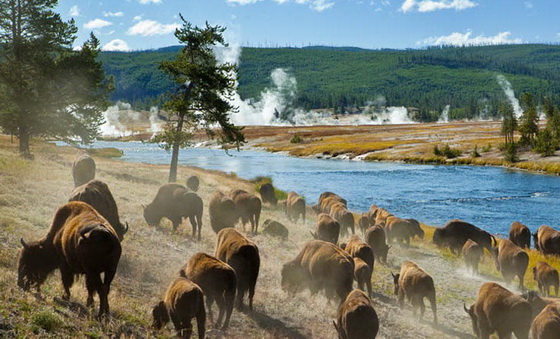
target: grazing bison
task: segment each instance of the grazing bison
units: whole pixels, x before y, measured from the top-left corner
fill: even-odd
[[[222,261],[205,253],[199,252],[192,256],[184,266],[180,269],[180,276],[189,279],[198,285],[202,290],[206,299],[207,312],[211,320],[214,318],[211,309],[214,300],[217,304],[219,309],[219,315],[215,326],[219,327],[225,315],[222,330],[228,327],[234,304],[237,281],[236,275],[234,269],[230,266]]]
[[[367,244],[371,247],[375,257],[376,257],[383,263],[387,263],[387,257],[388,251],[390,247],[386,243],[386,235],[385,231],[383,227],[379,225],[375,225],[368,228],[366,231],[365,239]]]
[[[92,180],[85,184],[77,187],[73,191],[69,200],[69,201],[81,201],[87,203],[96,209],[111,225],[116,232],[120,242],[123,240],[124,235],[128,230],[128,224],[124,225],[120,222],[117,204],[116,203],[108,187],[104,182],[97,180]]]
[[[509,284],[516,275],[519,280],[519,288],[524,289],[524,276],[528,266],[529,260],[528,254],[522,249],[507,239],[504,239],[500,241],[498,248],[495,251],[496,258],[495,256],[496,268],[502,273],[505,283]]]
[[[453,219],[447,223],[444,227],[435,229],[433,237],[433,243],[439,247],[448,246],[452,252],[458,255],[467,239],[471,239],[490,252],[492,252],[493,245],[496,241],[494,237],[487,232],[469,223],[457,219]]]
[[[518,339],[527,339],[531,323],[531,307],[526,300],[494,282],[487,282],[482,284],[479,290],[476,302],[468,309],[464,306],[465,311],[470,315],[472,322],[473,330],[476,336],[481,339],[488,339],[492,333],[497,332],[499,338],[510,338],[513,332]]]
[[[379,320],[376,312],[371,303],[370,299],[360,290],[353,290],[346,298],[344,302],[338,307],[337,322],[333,321],[334,326],[338,333],[340,339],[372,339],[376,338],[379,328]]]
[[[388,243],[391,243],[393,239],[396,239],[398,243],[406,242],[407,246],[410,244],[410,239],[417,235],[422,240],[424,236],[424,231],[422,230],[418,221],[414,219],[405,219],[399,218],[395,216],[390,216],[386,218],[386,224],[385,229]]]
[[[429,300],[433,314],[434,322],[436,325],[438,322],[437,318],[436,297],[434,283],[432,277],[422,269],[414,263],[410,261],[405,261],[401,267],[400,273],[395,275],[391,273],[394,280],[394,292],[398,297],[398,304],[401,309],[404,305],[405,298],[410,301],[413,307],[413,314],[416,315],[416,309],[420,307],[420,318],[424,316],[425,307],[423,299],[426,298]]]
[[[371,269],[373,272],[374,266],[374,254],[372,248],[368,244],[361,240],[359,236],[354,235],[350,237],[348,242],[343,249],[347,252],[353,257],[357,257],[363,260]]]
[[[368,296],[371,296],[372,290],[371,280],[373,269],[368,264],[358,257],[353,257],[354,265],[354,277],[357,282],[359,289],[365,291],[367,290]]]
[[[95,161],[84,151],[79,150],[76,155],[72,165],[72,171],[75,187],[80,186],[95,178],[96,166]]]
[[[345,206],[340,203],[332,205],[329,213],[334,219],[338,221],[341,227],[340,231],[342,235],[347,234],[347,230],[349,227],[354,235],[355,231],[354,224],[355,224],[354,219],[353,213],[348,210]]]
[[[195,237],[198,229],[198,238],[200,241],[201,234],[203,207],[203,201],[196,193],[190,192],[183,186],[179,184],[171,183],[160,187],[153,201],[144,208],[144,218],[149,225],[158,226],[162,218],[167,218],[172,222],[174,231],[181,223],[183,218],[189,218],[193,230],[191,236]]]
[[[534,280],[537,281],[538,285],[540,291],[542,295],[550,296],[550,287],[554,288],[555,295],[558,297],[559,279],[559,275],[558,271],[547,263],[541,261],[537,263],[535,267],[533,267],[533,272]]]
[[[245,229],[245,224],[250,221],[251,227],[251,232],[256,234],[258,231],[258,227],[262,206],[261,200],[256,196],[243,190],[237,189],[231,191],[229,195],[234,202],[237,215],[240,220],[241,218],[243,229]]]
[[[535,318],[532,323],[531,327],[532,339],[556,339],[560,338],[560,317],[559,306],[551,303],[546,306]]]
[[[275,195],[275,191],[273,185],[270,183],[266,183],[262,185],[261,185],[259,189],[259,193],[261,197],[262,202],[264,203],[268,203],[273,206],[277,205],[278,201]]]
[[[194,192],[197,192],[200,184],[200,180],[199,179],[196,175],[192,175],[187,179],[186,184],[187,188]]]
[[[470,239],[468,239],[465,243],[462,249],[463,258],[468,269],[470,269],[472,273],[477,274],[478,272],[478,267],[480,259],[483,255],[484,251],[482,247],[478,244]]]
[[[270,219],[266,219],[263,224],[263,233],[267,235],[278,237],[280,237],[284,239],[288,239],[289,232],[287,228],[282,224],[276,221]]]
[[[206,313],[204,307],[204,296],[200,287],[191,281],[182,277],[180,277],[171,283],[167,290],[163,300],[158,303],[152,310],[153,322],[153,327],[158,330],[164,326],[171,320],[174,325],[178,337],[190,339],[193,331],[192,322],[193,317],[197,319],[198,335],[199,339],[205,339],[205,329]]]
[[[121,254],[121,246],[116,233],[109,222],[92,207],[84,202],[75,201],[67,203],[59,208],[56,213],[52,224],[46,236],[40,240],[27,243],[21,239],[22,248],[18,263],[18,285],[25,290],[35,286],[39,291],[41,285],[55,269],[59,268],[64,289],[64,298],[69,300],[70,290],[76,275],[85,275],[86,287],[88,292],[87,305],[92,305],[94,292],[98,294],[100,302],[99,316],[109,314],[108,296],[111,283],[114,277]],[[100,275],[104,274],[103,281]]]
[[[236,210],[234,201],[230,198],[220,191],[215,191],[212,196],[209,203],[209,209],[210,223],[212,230],[217,234],[221,229],[229,227],[234,227],[237,222],[238,218]]]
[[[326,241],[337,245],[340,231],[340,224],[329,215],[324,213],[318,214],[318,220],[315,227],[315,232],[310,232],[314,239]]]
[[[368,213],[362,213],[362,214],[358,220],[357,224],[362,233],[363,236],[365,236],[366,231],[369,226],[371,225]]]
[[[551,254],[560,255],[560,232],[555,230],[551,226],[541,225],[533,237],[534,237],[535,248],[541,252],[546,255]]]
[[[229,264],[235,271],[237,279],[237,305],[239,309],[243,309],[243,300],[244,296],[248,291],[249,305],[249,309],[253,310],[253,299],[260,266],[260,259],[258,247],[239,232],[233,228],[226,228],[219,231],[215,253],[215,257]]]
[[[286,200],[285,207],[285,211],[287,215],[289,220],[297,222],[301,214],[303,222],[305,223],[306,213],[306,206],[305,201],[303,197],[294,192],[290,192]]]
[[[511,225],[509,233],[509,240],[518,246],[522,248],[530,248],[531,234],[529,228],[525,225],[515,220]]]
[[[281,283],[282,289],[291,293],[296,293],[299,287],[306,287],[310,289],[312,296],[321,290],[325,290],[326,297],[330,300],[336,293],[342,303],[352,288],[354,273],[354,262],[350,255],[335,245],[331,243],[319,240],[313,240],[306,243],[299,253],[296,258],[283,265],[281,273]]]

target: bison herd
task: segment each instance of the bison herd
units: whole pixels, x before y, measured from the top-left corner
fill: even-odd
[[[376,261],[387,266],[388,253],[394,240],[400,246],[408,246],[414,237],[424,238],[425,233],[417,220],[400,218],[375,205],[357,219],[347,207],[347,201],[333,192],[324,192],[312,208],[317,214],[315,228],[311,233],[314,239],[306,242],[295,257],[282,265],[280,287],[290,295],[307,288],[312,295],[323,292],[329,301],[333,299],[338,301],[337,317],[333,324],[339,338],[376,338],[381,323],[372,303],[372,275]],[[196,318],[199,338],[204,338],[207,315],[214,326],[227,329],[235,306],[242,311],[247,300],[249,312],[253,310],[253,301],[261,263],[258,245],[234,227],[240,222],[244,232],[247,222],[251,225],[250,233],[257,234],[263,201],[273,208],[279,203],[290,221],[306,220],[307,207],[303,197],[294,192],[289,193],[286,200],[278,201],[271,183],[260,187],[260,197],[244,190],[236,189],[229,192],[215,191],[208,204],[211,229],[218,235],[213,255],[201,252],[190,257],[169,286],[162,300],[152,309],[153,327],[158,330],[171,320],[179,336],[189,338],[193,332],[192,319]],[[66,300],[70,297],[70,289],[77,275],[84,275],[88,294],[87,305],[92,305],[94,294],[98,295],[100,304],[98,317],[109,316],[108,294],[121,256],[121,244],[128,230],[128,224],[120,221],[117,205],[107,185],[95,178],[95,161],[85,153],[78,153],[72,169],[76,187],[70,196],[69,202],[57,210],[49,230],[43,238],[29,243],[21,239],[22,247],[18,261],[18,285],[25,290],[39,289],[53,271],[59,269]],[[533,338],[560,338],[560,316],[557,301],[549,298],[551,287],[558,298],[559,272],[546,262],[539,262],[531,269],[543,298],[531,291],[519,296],[495,282],[482,283],[475,304],[464,309],[471,319],[474,334],[479,338],[488,338],[495,331],[500,338],[509,338],[513,332],[517,338],[528,338],[531,331]],[[491,234],[469,223],[455,219],[434,231],[432,241],[436,246],[449,248],[452,253],[463,257],[467,267],[475,274],[486,251],[493,258],[507,285],[517,277],[520,289],[524,289],[524,277],[530,263],[526,249],[530,247],[531,231],[518,221],[512,224],[509,239],[498,240]],[[152,201],[142,209],[146,223],[156,227],[163,218],[169,219],[175,230],[186,218],[192,223],[192,238],[201,239],[203,201],[197,193],[201,181],[192,175],[185,186],[173,183],[161,186]],[[435,283],[429,273],[412,261],[403,262],[398,273],[392,275],[397,304],[402,309],[406,300],[411,304],[414,315],[419,310],[422,318],[425,310],[424,299],[428,300],[432,311],[434,325],[438,324]],[[560,233],[549,226],[541,226],[533,236],[535,247],[545,255],[560,255]],[[262,233],[287,239],[289,234],[288,227],[269,219],[264,222]],[[219,314],[215,322],[212,310],[215,301]],[[361,232],[364,239],[355,233],[355,224]],[[353,289],[354,279],[360,289]],[[342,237],[348,240],[344,243],[338,243]]]

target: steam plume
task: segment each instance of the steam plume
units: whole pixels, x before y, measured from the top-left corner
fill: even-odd
[[[515,96],[514,91],[510,82],[502,75],[497,75],[497,80],[508,100],[511,104],[513,108],[516,119],[517,118],[521,117],[522,113],[522,109],[521,108],[518,100]]]

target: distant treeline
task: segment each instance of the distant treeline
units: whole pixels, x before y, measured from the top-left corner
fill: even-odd
[[[504,100],[503,91],[496,79],[497,74],[504,75],[518,95],[524,92],[534,93],[536,103],[541,104],[546,96],[556,103],[560,102],[560,46],[536,44],[469,47],[455,47],[447,46],[417,50],[367,50],[352,48],[319,47],[296,48],[243,48],[238,71],[239,93],[243,99],[253,98],[258,100],[262,91],[273,86],[270,74],[275,68],[282,68],[296,78],[298,91],[296,106],[307,109],[322,108],[333,108],[337,113],[358,112],[366,106],[377,105],[414,107],[414,120],[429,121],[437,120],[446,106],[450,104],[449,119],[466,119],[480,116],[497,117],[499,103]],[[157,103],[163,93],[173,88],[172,84],[157,67],[159,61],[173,58],[180,47],[174,46],[158,50],[126,53],[114,52],[104,52],[101,57],[106,73],[114,76],[116,89],[111,99],[131,102],[135,108],[146,108]]]

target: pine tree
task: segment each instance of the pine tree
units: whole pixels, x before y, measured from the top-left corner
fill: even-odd
[[[519,127],[519,131],[521,135],[519,142],[521,145],[530,146],[534,146],[536,136],[539,132],[538,121],[538,115],[537,111],[533,102],[533,98],[532,94],[528,93],[524,93],[521,97],[521,105],[523,109],[523,113],[521,117]]]

